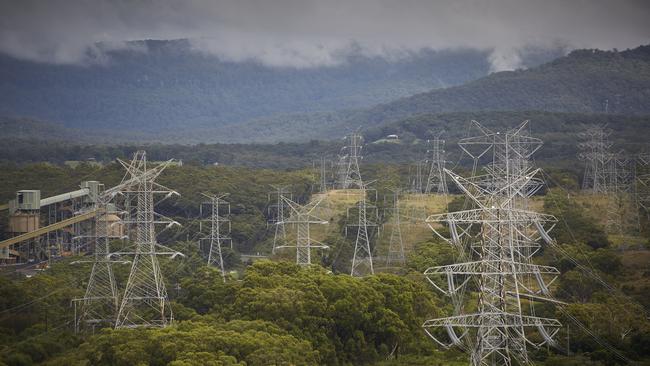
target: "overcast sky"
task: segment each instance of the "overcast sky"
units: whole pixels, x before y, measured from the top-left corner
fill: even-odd
[[[318,0],[12,0],[0,0],[0,51],[24,59],[57,63],[91,63],[88,55],[99,52],[93,45],[100,41],[112,48],[123,48],[127,40],[190,38],[196,51],[211,53],[228,60],[256,59],[267,65],[305,67],[338,64],[351,45],[357,45],[367,54],[395,57],[424,48],[436,49],[466,47],[494,50],[492,60],[496,70],[517,67],[517,50],[526,45],[564,44],[572,48],[626,48],[650,43],[650,0]]]

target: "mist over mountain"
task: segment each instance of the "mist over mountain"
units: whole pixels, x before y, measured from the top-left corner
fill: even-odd
[[[254,131],[264,131],[257,138],[261,141],[269,142],[280,140],[287,135],[286,131],[293,131],[293,141],[317,138],[336,138],[359,127],[370,128],[391,124],[414,116],[445,113],[481,111],[542,111],[575,113],[584,114],[587,120],[591,114],[605,113],[624,115],[650,115],[650,46],[642,46],[631,50],[623,51],[577,50],[568,55],[539,66],[525,70],[499,72],[459,86],[434,90],[386,103],[367,109],[326,114],[295,115],[243,124],[235,131],[231,132],[232,139],[243,141],[244,136],[254,135]]]
[[[358,109],[442,87],[458,85],[487,75],[491,67],[490,50],[461,49],[440,51],[426,50],[405,53],[392,58],[365,56],[360,50],[352,48],[345,53],[344,62],[336,65],[301,68],[293,67],[273,67],[251,60],[236,62],[223,60],[216,56],[197,51],[188,40],[131,42],[129,49],[107,50],[97,54],[98,59],[91,65],[64,65],[21,60],[0,54],[0,116],[21,116],[56,122],[68,127],[96,130],[116,129],[166,134],[177,128],[190,129],[214,128],[259,118],[296,113]],[[521,63],[531,66],[547,61],[562,54],[565,50],[560,47],[551,49],[526,49],[521,52]]]

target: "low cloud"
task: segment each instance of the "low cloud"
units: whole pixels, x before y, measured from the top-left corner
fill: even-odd
[[[309,67],[337,65],[345,59],[346,52],[352,49],[372,56],[399,57],[422,49],[473,48],[492,50],[490,60],[494,71],[517,68],[521,62],[519,50],[530,45],[542,47],[560,43],[575,48],[622,48],[633,47],[650,42],[650,3],[644,0],[443,0],[439,1],[417,0],[215,0],[157,0],[141,1],[119,0],[23,0],[0,2],[0,52],[28,60],[65,64],[106,63],[106,51],[133,46],[127,40],[189,38],[194,50],[232,61],[255,60],[270,66]]]

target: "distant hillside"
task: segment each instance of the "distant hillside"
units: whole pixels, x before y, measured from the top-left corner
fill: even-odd
[[[621,52],[613,52],[593,50],[584,50],[574,51],[567,56],[531,69],[496,73],[461,86],[446,88],[419,94],[375,107],[361,113],[346,122],[351,125],[376,125],[383,122],[420,114],[465,111],[509,110],[513,111],[530,110],[581,113],[601,113],[605,112],[630,115],[650,114],[650,46],[642,46],[635,49]]]
[[[485,126],[495,131],[502,131],[512,128],[525,120],[530,120],[529,126],[531,135],[543,140],[545,146],[535,155],[537,159],[548,161],[576,160],[578,134],[590,125],[606,125],[612,132],[610,138],[615,150],[623,149],[629,152],[649,151],[650,145],[647,136],[650,136],[650,115],[638,116],[631,116],[608,114],[588,114],[533,111],[479,111],[477,112],[462,112],[418,115],[364,130],[364,135],[367,141],[376,141],[390,134],[397,134],[404,145],[410,145],[414,143],[421,143],[430,138],[438,131],[444,131],[443,137],[447,142],[447,150],[455,160],[461,152],[456,145],[459,139],[468,136],[471,120],[476,120]]]
[[[310,69],[269,68],[253,63],[228,63],[192,52],[184,42],[149,42],[147,53],[118,51],[109,66],[59,66],[35,64],[0,57],[0,90],[6,97],[0,99],[0,115],[35,115],[46,121],[55,121],[70,130],[73,137],[94,141],[186,143],[206,142],[251,143],[299,142],[314,139],[336,139],[359,127],[370,129],[421,115],[432,116],[460,112],[520,111],[541,111],[585,114],[650,115],[650,45],[620,52],[611,51],[579,50],[531,69],[497,73],[457,86],[434,90],[399,99],[394,98],[440,85],[441,79],[447,83],[458,83],[487,73],[486,54],[475,51],[426,52],[392,63],[378,58],[352,57],[345,66]],[[544,59],[548,54],[529,59],[531,63]],[[370,103],[394,101],[369,107]]]
[[[650,46],[644,46],[621,52],[609,52],[593,50],[581,50],[531,69],[496,73],[460,86],[434,90],[362,110],[341,111],[332,113],[286,115],[246,122],[233,131],[223,130],[218,132],[220,136],[228,136],[237,141],[253,140],[266,142],[279,141],[298,141],[316,138],[336,138],[358,127],[371,128],[415,116],[461,112],[516,111],[540,111],[590,114],[643,115],[650,114]]]
[[[624,149],[629,152],[650,151],[650,116],[626,116],[607,114],[584,114],[529,111],[499,112],[488,111],[484,112],[461,112],[411,117],[400,121],[362,130],[366,141],[363,151],[364,164],[381,163],[409,164],[424,157],[427,147],[425,143],[433,132],[445,130],[446,149],[450,161],[457,162],[461,154],[457,144],[458,139],[467,136],[470,119],[476,119],[490,129],[501,130],[510,128],[529,118],[530,134],[544,140],[544,146],[536,155],[536,159],[558,166],[581,170],[582,164],[576,165],[577,155],[577,135],[586,125],[607,124],[613,131],[611,138],[616,150]],[[16,123],[28,122],[22,135],[0,135],[0,161],[19,163],[42,161],[61,163],[68,160],[85,160],[110,161],[117,157],[128,157],[137,149],[146,149],[151,159],[162,160],[173,158],[181,159],[187,163],[214,164],[280,169],[310,166],[323,156],[334,157],[339,153],[343,142],[339,138],[328,141],[313,141],[298,143],[252,144],[230,144],[218,143],[190,145],[170,144],[170,140],[162,144],[151,143],[136,135],[129,140],[123,139],[120,143],[113,139],[102,140],[103,144],[91,143],[96,136],[89,138],[77,131],[64,129],[66,135],[53,140],[49,135],[61,131],[48,123],[18,120],[13,124],[0,120],[0,126],[9,131],[17,131]],[[392,143],[381,143],[387,134],[397,134],[400,138]],[[44,130],[48,134],[39,134]]]
[[[484,76],[489,72],[488,51],[468,50],[438,51],[422,51],[403,58],[390,61],[380,57],[367,57],[351,50],[342,65],[314,68],[268,67],[254,61],[230,62],[194,50],[187,40],[172,41],[147,41],[133,42],[134,50],[110,51],[106,65],[81,66],[45,64],[19,60],[0,54],[0,115],[29,117],[61,123],[69,127],[142,129],[159,128],[187,128],[210,127],[278,114],[363,108],[435,88],[457,85]],[[554,57],[560,50],[532,53],[527,62],[533,63]]]

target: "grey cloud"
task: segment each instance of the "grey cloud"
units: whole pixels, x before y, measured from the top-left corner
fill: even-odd
[[[16,1],[6,0],[0,3],[0,51],[21,58],[52,63],[82,63],[103,62],[103,52],[108,49],[127,47],[126,40],[191,38],[193,49],[233,61],[254,59],[271,66],[307,67],[339,64],[347,48],[354,47],[369,55],[399,57],[422,48],[437,49],[467,47],[494,50],[491,59],[494,70],[510,69],[519,66],[519,49],[528,45],[543,46],[559,42],[572,47],[625,48],[647,43],[650,39],[650,2],[643,0],[332,0],[25,0]]]

